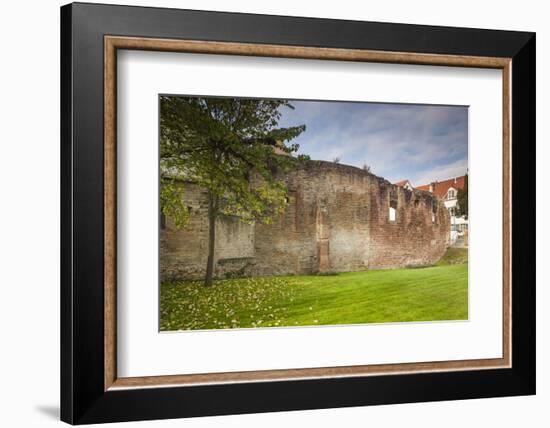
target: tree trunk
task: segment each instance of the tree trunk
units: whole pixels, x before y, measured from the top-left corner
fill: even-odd
[[[216,197],[210,193],[209,196],[208,217],[209,221],[209,230],[208,251],[208,255],[206,271],[204,285],[208,287],[212,286],[213,282],[214,264],[215,242],[215,236],[216,210],[217,210],[216,203]]]

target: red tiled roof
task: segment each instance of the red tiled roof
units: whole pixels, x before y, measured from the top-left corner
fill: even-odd
[[[428,191],[430,190],[430,185],[428,184],[429,185],[425,185],[417,186],[416,188],[417,190]]]
[[[459,189],[463,189],[465,184],[465,176],[462,176],[450,179],[439,182],[435,182],[431,184],[428,184],[415,187],[418,190],[430,191],[430,186],[433,185],[433,194],[440,198],[444,198],[451,187],[457,190]]]
[[[409,182],[409,180],[405,179],[406,180],[402,180],[394,183],[394,185],[401,186],[403,186]]]

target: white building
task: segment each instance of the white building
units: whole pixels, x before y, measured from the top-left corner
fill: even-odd
[[[451,242],[455,242],[458,237],[463,237],[468,230],[468,221],[467,217],[459,214],[458,207],[458,190],[463,189],[467,186],[467,177],[466,175],[438,182],[433,182],[429,184],[416,187],[419,190],[429,191],[444,201],[444,204],[449,211],[451,223]]]
[[[405,188],[412,191],[414,189],[412,185],[409,180],[402,180],[395,183],[394,184],[401,187]]]

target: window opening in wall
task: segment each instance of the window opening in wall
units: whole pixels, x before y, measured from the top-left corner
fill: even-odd
[[[436,219],[436,216],[438,207],[436,202],[434,201],[432,201],[432,223],[435,223]]]
[[[397,202],[398,201],[393,200],[391,202],[390,200],[389,213],[389,221],[391,222],[395,222],[396,220]]]

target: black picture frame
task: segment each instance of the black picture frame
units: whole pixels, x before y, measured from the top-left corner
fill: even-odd
[[[291,17],[76,3],[61,7],[61,420],[77,424],[355,406],[535,394],[535,386],[535,37],[534,33]],[[503,57],[512,58],[512,208],[512,254],[512,367],[504,369],[421,373],[342,378],[334,378],[104,391],[104,221],[104,173],[103,129],[104,35],[358,49],[436,54]]]

